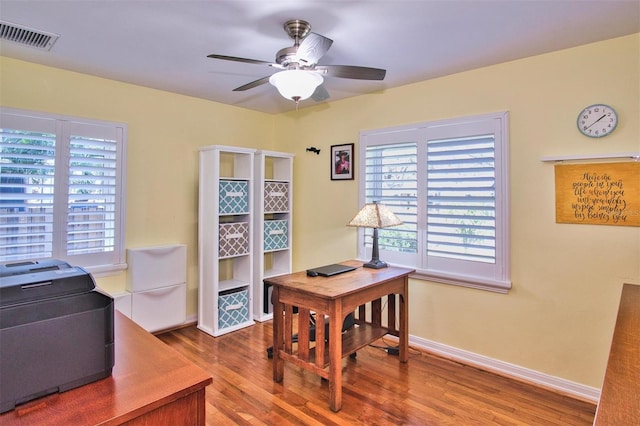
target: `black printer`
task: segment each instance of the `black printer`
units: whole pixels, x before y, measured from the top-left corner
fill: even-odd
[[[112,298],[96,290],[94,278],[83,269],[58,260],[47,260],[12,263],[0,263],[0,413],[14,409],[16,405],[51,393],[62,392],[110,376],[114,363],[114,302]]]

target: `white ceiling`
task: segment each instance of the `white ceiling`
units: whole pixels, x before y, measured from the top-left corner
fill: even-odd
[[[278,113],[295,109],[295,104],[281,97],[269,83],[244,92],[232,92],[234,88],[279,71],[269,66],[208,59],[207,55],[213,53],[274,62],[278,49],[292,46],[293,42],[281,27],[288,19],[304,19],[311,23],[312,31],[335,40],[329,52],[319,61],[320,65],[354,65],[387,69],[387,76],[383,82],[326,78],[324,84],[331,97],[327,102],[525,57],[640,32],[640,0],[364,0],[360,1],[264,0],[41,0],[0,0],[0,19],[39,30],[59,34],[59,38],[49,52],[0,41],[0,54],[14,58],[270,113]],[[310,99],[300,104],[300,109],[316,103]]]

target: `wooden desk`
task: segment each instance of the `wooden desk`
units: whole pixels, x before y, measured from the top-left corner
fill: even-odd
[[[115,310],[115,364],[110,377],[58,394],[54,394],[34,400],[0,416],[0,425],[114,425],[126,423],[134,425],[148,424],[205,425],[205,387],[213,381],[210,375],[120,313]]]
[[[624,284],[622,294],[603,385],[594,423],[599,426],[637,425],[640,420],[640,285]]]
[[[348,261],[341,264],[357,266],[357,270],[330,277],[308,277],[304,271],[263,280],[273,286],[274,319],[273,324],[274,344],[273,373],[274,381],[279,382],[283,380],[285,360],[311,371],[329,380],[330,398],[330,408],[334,411],[340,411],[342,403],[342,378],[341,359],[387,334],[399,337],[399,360],[406,363],[408,359],[408,275],[415,270],[393,267],[378,269],[362,268],[362,262]],[[322,318],[328,316],[328,345],[318,344],[311,348],[309,336],[309,311],[314,311],[320,326],[316,327],[316,342],[325,342],[325,330],[322,326]],[[347,315],[354,312],[358,308],[358,318],[354,327],[342,335],[342,324]],[[297,351],[293,347],[293,306],[298,307],[298,336]],[[384,328],[381,315],[382,299],[388,297],[387,305],[388,309],[387,324]],[[396,295],[399,296],[399,323],[396,327]],[[366,320],[366,305],[370,301],[370,319]]]

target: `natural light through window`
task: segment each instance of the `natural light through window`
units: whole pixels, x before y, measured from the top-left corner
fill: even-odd
[[[361,132],[359,149],[360,161],[365,166],[360,169],[360,204],[378,202],[386,205],[403,221],[403,225],[379,230],[379,248],[386,261],[416,268],[416,276],[437,281],[505,292],[510,286],[509,268],[508,143],[508,113],[501,113]],[[371,230],[359,230],[358,257],[366,259],[371,249]]]
[[[0,170],[2,200],[0,204],[0,261],[9,262],[55,258],[88,268],[94,273],[108,272],[124,268],[124,164],[126,129],[124,124],[50,115],[2,108]]]

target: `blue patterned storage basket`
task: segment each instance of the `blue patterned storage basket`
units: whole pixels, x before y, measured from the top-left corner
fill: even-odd
[[[219,295],[218,310],[218,327],[221,329],[231,327],[249,321],[249,289],[239,290],[240,291],[235,290],[227,293],[222,293]]]
[[[248,182],[240,180],[219,180],[219,214],[241,214],[248,213],[249,209],[249,199]]]
[[[286,249],[288,246],[288,220],[266,220],[264,223],[264,251],[270,251]]]

